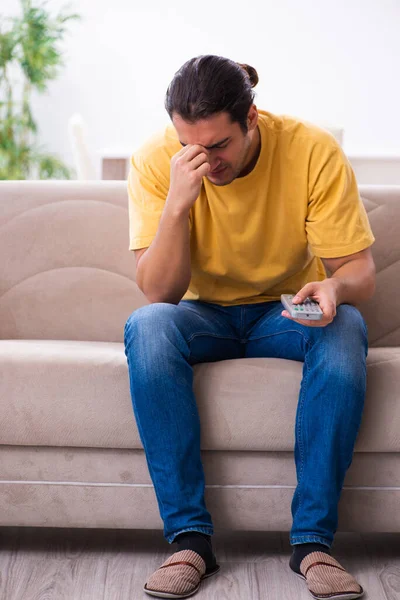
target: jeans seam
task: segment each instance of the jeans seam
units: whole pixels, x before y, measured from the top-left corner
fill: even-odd
[[[213,532],[213,528],[212,526],[208,527],[196,526],[192,526],[194,527],[190,527],[181,529],[174,533],[168,536],[167,540],[169,543],[173,543],[174,539],[179,535],[182,533],[191,531],[195,531],[199,532],[204,533],[207,535],[213,535],[213,533],[209,533],[209,530]],[[169,540],[172,538],[171,542]]]
[[[146,456],[148,455],[146,444],[144,439],[143,432],[139,416],[139,411],[134,411],[140,438],[143,446],[144,451]],[[151,461],[147,461],[148,465],[149,472],[151,476],[153,482],[153,486],[156,497],[160,504],[164,512],[164,506],[162,501],[157,492],[152,475],[153,470],[151,466]],[[126,356],[129,368],[129,357],[127,351]],[[134,408],[134,404],[132,400],[133,409]]]
[[[127,352],[127,348],[128,340],[127,341],[128,333],[128,326],[127,328],[128,322],[126,322],[124,328],[124,339],[125,353]]]
[[[208,332],[197,332],[193,334],[187,339],[187,345],[197,337],[204,336],[213,337],[219,339],[226,339],[237,340],[236,336],[229,336],[216,334]]]
[[[249,342],[276,336],[289,333],[297,333],[303,337],[304,341],[308,344],[310,344],[310,342],[308,338],[304,335],[304,333],[298,330],[294,329],[289,329],[287,330],[273,333],[255,337],[247,340]]]
[[[305,373],[303,373],[301,388],[302,386],[302,389],[300,394],[298,410],[299,412],[299,417],[297,427],[297,434],[299,442],[300,460],[300,466],[298,484],[299,486],[302,479],[304,470],[304,449],[302,435],[302,429],[304,400],[306,393],[306,388],[309,370],[307,359],[307,350],[304,357]],[[302,503],[302,497],[299,493],[299,509],[301,509]],[[310,346],[310,344],[307,339],[307,345]]]
[[[271,307],[271,310],[267,313],[262,315],[251,327],[250,332],[250,336],[247,337],[247,341],[252,341],[258,339],[262,339],[262,337],[267,337],[265,336],[258,337],[254,338],[251,338],[251,332],[259,323],[262,318],[263,320],[263,325],[266,325],[269,321],[274,319],[276,315],[272,310],[276,307]],[[273,304],[273,302],[271,302],[267,304]],[[278,300],[277,304],[278,302],[281,304]]]
[[[290,537],[290,541],[291,545],[294,545],[308,543],[320,543],[326,545],[327,545],[329,549],[332,545],[327,539],[322,537],[323,536],[308,535],[305,535],[301,536],[292,536]]]
[[[149,460],[148,462],[148,466],[150,474],[152,479],[154,492],[162,508],[163,512],[165,511],[163,503],[157,492],[156,487],[154,484],[154,480],[152,475],[153,471],[153,469],[151,465],[151,461]],[[140,423],[140,419],[138,417],[138,411],[137,413],[137,417],[136,417],[138,428],[143,446],[145,453],[147,457],[148,453],[146,445],[144,441],[144,437],[142,434],[142,428]]]
[[[208,322],[218,326],[223,326],[227,325],[223,321],[219,319],[219,315],[212,315],[208,320]],[[199,316],[199,312],[195,309],[192,307],[188,306],[184,303],[183,308],[193,313],[197,316]],[[185,302],[191,302],[195,303],[199,302],[201,304],[209,304],[213,306],[220,306],[215,304],[210,303],[206,303],[199,301],[182,301]],[[212,335],[207,332],[205,334],[201,333],[199,334],[202,335]],[[234,336],[232,337],[228,337],[225,339],[236,339]],[[202,318],[205,319],[205,317]]]

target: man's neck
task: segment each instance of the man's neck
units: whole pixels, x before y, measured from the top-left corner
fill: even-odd
[[[249,149],[249,158],[246,164],[243,169],[240,173],[238,177],[243,177],[249,174],[254,168],[256,164],[260,154],[261,150],[261,136],[260,131],[258,125],[255,131],[251,145]]]

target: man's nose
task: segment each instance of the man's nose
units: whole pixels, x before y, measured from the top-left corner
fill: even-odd
[[[213,158],[211,159],[210,160],[210,165],[211,171],[217,170],[221,165],[222,164],[220,159],[218,158]]]

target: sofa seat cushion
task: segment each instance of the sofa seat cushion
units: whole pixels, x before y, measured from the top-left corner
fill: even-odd
[[[142,448],[131,405],[127,364],[122,343],[45,340],[0,340],[0,373],[2,396],[0,404],[1,444],[10,445],[110,448]],[[292,451],[294,443],[294,425],[303,364],[299,362],[270,358],[254,358],[199,364],[194,367],[194,389],[199,409],[202,426],[202,449],[209,450]],[[400,452],[400,404],[398,400],[400,385],[400,347],[370,348],[368,359],[368,387],[365,410],[356,448],[360,452]]]

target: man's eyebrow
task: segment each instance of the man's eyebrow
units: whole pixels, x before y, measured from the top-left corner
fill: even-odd
[[[214,148],[223,144],[232,138],[228,137],[224,139],[211,146],[204,146],[205,148],[209,150]],[[181,142],[180,143],[184,148],[186,145],[188,145]]]

